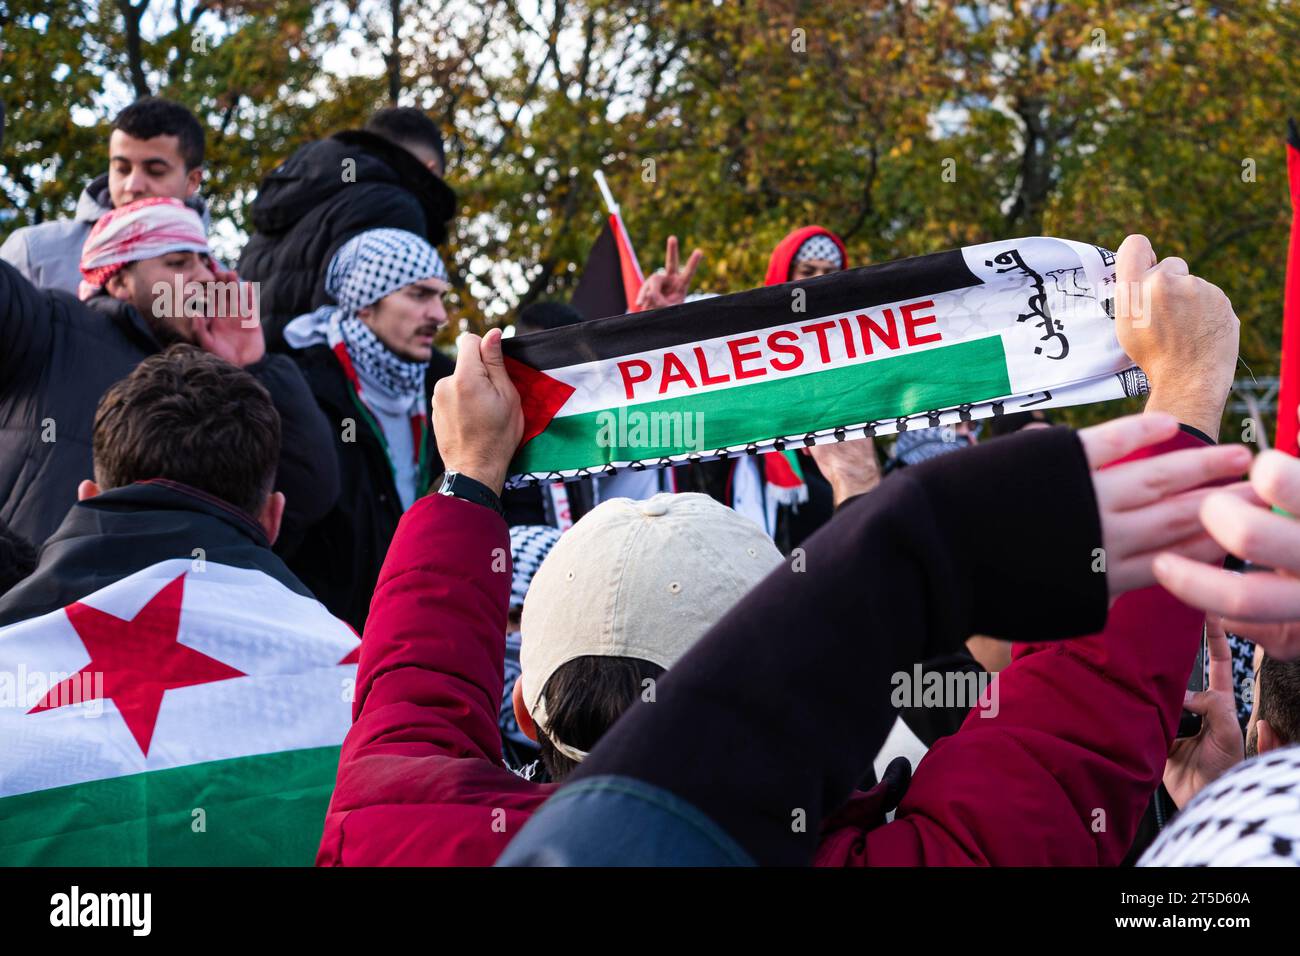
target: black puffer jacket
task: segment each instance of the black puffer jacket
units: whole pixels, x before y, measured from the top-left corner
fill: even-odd
[[[420,235],[436,245],[446,239],[446,224],[455,212],[455,193],[407,150],[367,131],[345,131],[302,147],[264,178],[251,210],[255,232],[245,247],[237,269],[242,279],[259,281],[261,310],[270,347],[283,350],[283,327],[293,318],[333,301],[325,292],[324,281],[329,262],[340,246],[358,233],[376,228],[398,228]]]
[[[336,506],[310,529],[295,547],[280,551],[288,566],[332,613],[348,622],[358,633],[362,631],[382,563],[403,512],[386,449],[358,409],[352,390],[337,359],[326,344],[289,352],[301,370],[332,432],[330,451],[336,455],[341,487]],[[453,363],[435,349],[426,378],[426,408],[436,381],[454,371]],[[426,443],[426,472],[433,480],[444,470],[434,440]]]
[[[93,421],[98,402],[107,388],[130,373],[140,361],[162,348],[137,310],[102,293],[85,304],[64,292],[38,290],[7,263],[0,262],[0,516],[14,531],[38,547],[53,533],[75,501],[78,482],[92,476]],[[326,422],[296,366],[284,356],[269,356],[247,369],[268,389],[282,421],[282,452],[275,486],[287,499],[282,538],[287,544],[332,507],[339,493],[338,471]]]

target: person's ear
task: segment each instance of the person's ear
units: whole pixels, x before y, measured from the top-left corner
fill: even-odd
[[[1281,741],[1278,734],[1271,726],[1267,720],[1261,718],[1256,722],[1257,745],[1257,753],[1261,755],[1284,746],[1285,742]]]
[[[189,198],[195,195],[201,185],[203,174],[203,166],[197,166],[187,172],[186,181],[186,191],[185,198]]]
[[[268,496],[260,512],[257,516],[257,521],[266,534],[269,544],[274,545],[279,535],[285,507],[285,497],[283,493],[276,491]]]
[[[534,742],[538,741],[536,725],[528,712],[524,702],[522,684],[522,675],[515,682],[512,693],[512,703],[517,723],[524,735]]]
[[[129,303],[132,299],[132,292],[128,277],[129,273],[127,267],[119,270],[109,277],[104,286],[106,292],[115,299]]]
[[[79,502],[87,500],[100,494],[101,490],[97,483],[93,480],[87,479],[80,482],[77,489],[77,499]]]

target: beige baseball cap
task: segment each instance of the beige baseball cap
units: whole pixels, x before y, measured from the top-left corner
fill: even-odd
[[[618,497],[601,503],[561,536],[532,579],[522,610],[520,659],[524,704],[541,731],[549,732],[542,692],[552,674],[566,662],[582,656],[615,656],[639,658],[668,669],[745,594],[783,560],[771,539],[754,523],[704,494],[659,494],[641,501]],[[580,753],[551,738],[561,750],[580,760]]]

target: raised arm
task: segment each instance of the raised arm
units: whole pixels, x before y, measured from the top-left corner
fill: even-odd
[[[32,374],[44,367],[53,339],[53,318],[58,307],[51,293],[39,290],[8,262],[0,260],[0,394],[17,383],[23,373]],[[75,308],[75,304],[69,301],[66,307]]]
[[[806,565],[780,567],[716,625],[659,683],[656,703],[633,705],[561,791],[515,840],[503,862],[545,859],[531,854],[561,812],[565,793],[619,777],[673,796],[715,823],[757,863],[798,864],[812,859],[821,820],[844,801],[884,740],[895,713],[889,703],[891,675],[921,660],[954,650],[973,632],[1011,639],[1053,639],[1099,631],[1107,613],[1107,597],[1150,584],[1152,559],[1162,540],[1201,560],[1212,560],[1218,548],[1190,530],[1204,493],[1182,491],[1239,472],[1249,454],[1239,447],[1188,450],[1094,474],[1090,470],[1176,433],[1178,423],[1165,416],[1144,414],[1076,434],[1065,429],[1036,430],[915,467],[851,502],[806,545]],[[599,851],[617,860],[648,838],[630,823]],[[1105,575],[1092,570],[1099,548],[1107,557]]]

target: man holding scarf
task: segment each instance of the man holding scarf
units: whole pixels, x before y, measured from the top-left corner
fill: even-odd
[[[448,320],[441,296],[450,288],[447,272],[434,247],[418,235],[398,229],[374,229],[353,237],[331,258],[326,275],[326,289],[337,303],[296,318],[285,327],[285,337],[333,431],[342,488],[337,504],[286,557],[291,568],[335,613],[361,632],[379,570],[402,513],[428,488],[431,477],[442,471],[426,418],[432,381],[430,362],[438,358],[433,339]]]
[[[92,472],[91,439],[96,406],[107,388],[130,373],[141,361],[175,342],[189,342],[249,371],[267,389],[280,416],[284,440],[274,487],[288,499],[281,537],[289,542],[328,511],[338,493],[337,468],[327,449],[327,426],[293,362],[266,352],[254,297],[251,311],[238,305],[250,290],[235,275],[213,263],[200,215],[177,199],[154,197],[132,202],[104,214],[91,230],[82,252],[80,299],[62,291],[40,291],[8,263],[0,263],[0,519],[37,547],[47,539],[77,500],[77,484]],[[218,296],[221,289],[233,292],[223,306]]]

